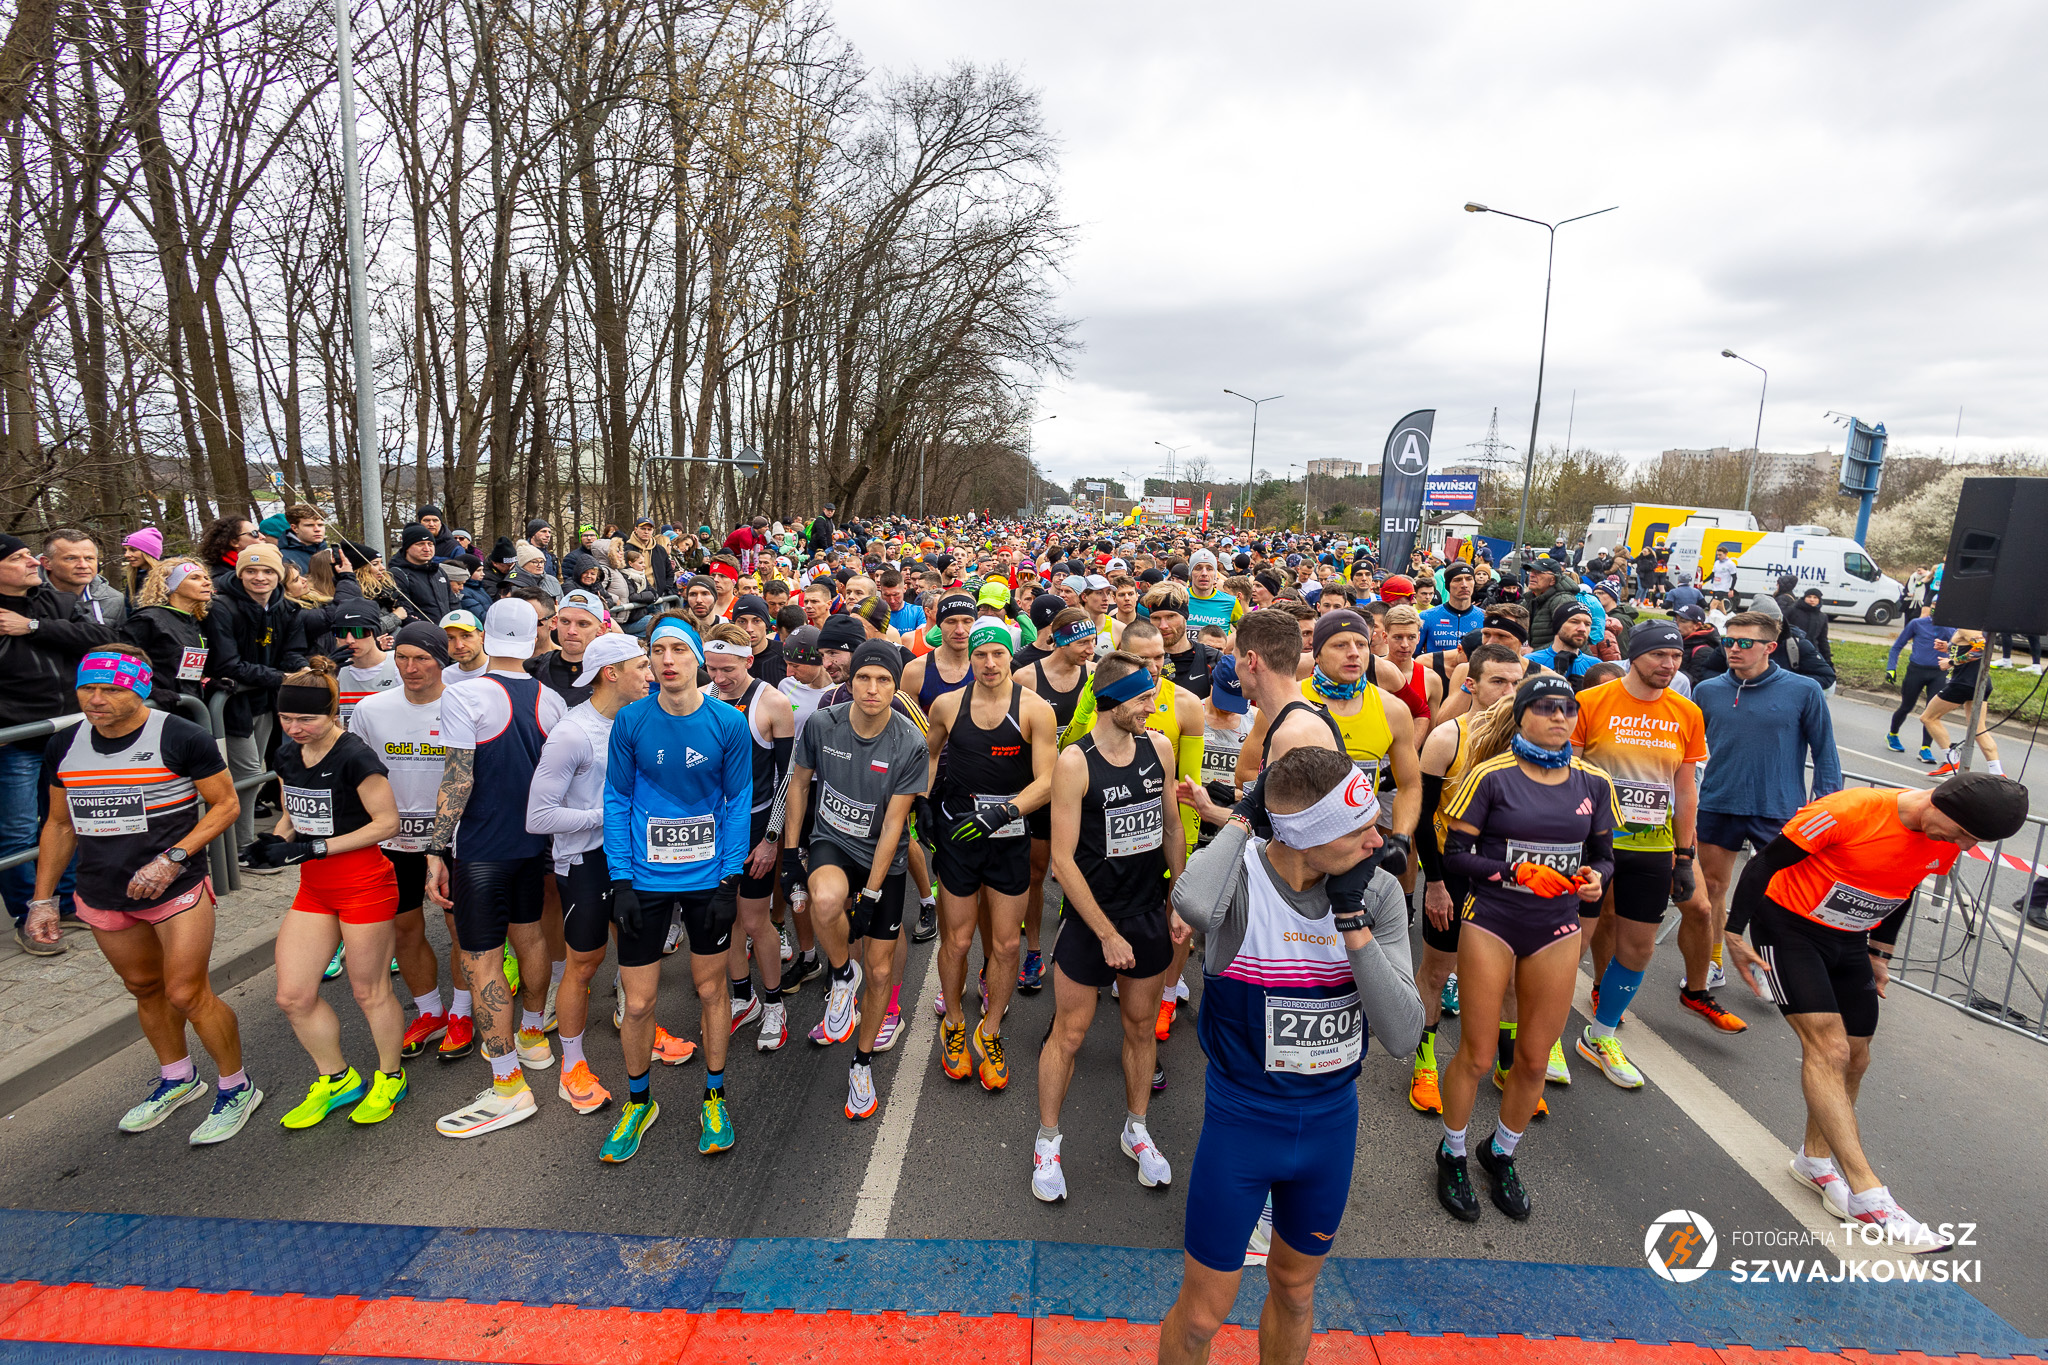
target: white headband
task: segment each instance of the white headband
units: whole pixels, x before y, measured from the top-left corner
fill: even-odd
[[[194,563],[180,563],[172,569],[166,580],[166,594],[175,593],[186,579],[194,574],[203,572],[202,566]]]
[[[704,651],[706,655],[715,654],[728,655],[750,659],[754,655],[750,645],[743,645],[719,639],[711,639],[704,642]]]
[[[1354,768],[1349,778],[1326,794],[1305,811],[1289,814],[1269,812],[1276,837],[1290,848],[1302,850],[1325,844],[1354,833],[1377,819],[1380,808],[1370,780],[1363,771]]]

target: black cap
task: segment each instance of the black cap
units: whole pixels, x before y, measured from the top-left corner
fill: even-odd
[[[819,645],[820,631],[815,627],[804,625],[792,630],[783,641],[784,656],[790,662],[807,665],[815,665],[821,661]]]
[[[877,638],[865,641],[853,650],[846,675],[850,679],[866,667],[877,666],[884,668],[895,682],[900,682],[904,664],[903,652],[899,647],[885,640]]]
[[[1446,584],[1459,577],[1472,577],[1476,576],[1472,565],[1461,560],[1454,560],[1443,571]]]
[[[434,534],[418,523],[410,523],[401,530],[399,540],[402,553],[413,544],[422,541],[434,541]]]
[[[1677,619],[1681,619],[1694,624],[1705,624],[1707,615],[1701,607],[1691,604],[1678,608],[1674,614]]]
[[[818,647],[822,650],[850,650],[867,640],[866,630],[856,618],[843,614],[834,614],[819,629]]]
[[[1519,724],[1530,704],[1543,697],[1556,697],[1569,701],[1576,701],[1576,694],[1570,682],[1556,673],[1540,673],[1524,681],[1516,691],[1513,704],[1513,719]]]
[[[446,644],[446,632],[437,625],[422,621],[415,621],[403,624],[395,635],[394,648],[401,646],[412,646],[425,652],[439,664],[445,667],[453,661]]]
[[[1033,625],[1041,631],[1049,627],[1052,621],[1065,607],[1065,601],[1054,594],[1043,594],[1034,598],[1030,607],[1030,615]]]
[[[1677,627],[1668,621],[1652,619],[1640,622],[1630,631],[1627,638],[1626,657],[1631,661],[1649,652],[1667,649],[1684,650],[1684,640]]]
[[[1566,602],[1556,608],[1552,617],[1553,629],[1561,628],[1565,622],[1575,616],[1583,615],[1590,621],[1593,613],[1585,604],[1574,599]]]
[[[742,594],[735,600],[730,617],[736,622],[741,616],[753,616],[771,625],[774,625],[774,614],[770,611],[764,598],[755,594]]]
[[[1951,776],[1933,790],[1932,799],[1934,807],[1981,842],[1994,843],[2010,838],[2023,828],[2029,812],[2029,793],[2025,786],[2010,777],[1980,772],[1966,772]]]

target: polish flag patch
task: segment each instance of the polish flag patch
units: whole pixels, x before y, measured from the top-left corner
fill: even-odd
[[[889,768],[888,764],[879,760],[870,760],[870,770],[886,773]]]

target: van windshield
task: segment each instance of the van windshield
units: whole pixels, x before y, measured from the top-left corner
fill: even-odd
[[[1879,576],[1879,572],[1873,563],[1861,553],[1851,550],[1844,553],[1844,568],[1848,574],[1868,582],[1875,582]]]

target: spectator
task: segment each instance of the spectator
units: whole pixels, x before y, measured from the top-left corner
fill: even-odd
[[[307,657],[299,609],[283,595],[285,562],[275,547],[257,543],[240,551],[234,576],[218,592],[210,615],[219,614],[222,633],[231,636],[235,657],[227,673],[236,686],[226,705],[227,759],[237,784],[260,774],[275,725],[275,696],[286,675],[306,667]],[[255,803],[252,796],[244,799],[235,824],[238,856],[254,842]],[[268,869],[251,869],[267,875]]]
[[[1803,631],[1821,657],[1832,667],[1832,653],[1828,635],[1828,618],[1822,607],[1822,590],[1811,586],[1805,589],[1796,600],[1787,605],[1781,597],[1780,602],[1787,624]]]
[[[286,513],[278,513],[263,518],[256,527],[258,537],[275,547],[280,547],[289,530],[289,519]]]
[[[435,564],[436,542],[433,533],[416,521],[404,527],[400,534],[401,558],[389,571],[396,603],[405,608],[409,620],[435,624],[456,606],[456,597],[446,577]]]
[[[560,570],[558,562],[552,551],[553,534],[551,526],[545,519],[533,518],[526,525],[526,540],[541,552],[544,560],[546,574],[560,579]]]
[[[458,539],[454,531],[446,525],[444,514],[437,505],[428,504],[420,507],[413,521],[428,531],[432,538],[435,547],[432,558],[436,561],[455,558],[466,551],[466,547]]]
[[[318,509],[308,504],[293,504],[285,513],[288,525],[277,546],[284,559],[304,574],[308,569],[311,556],[326,547],[324,518]]]
[[[544,592],[551,600],[559,600],[562,590],[558,579],[548,571],[546,554],[531,543],[522,541],[515,544],[514,558],[518,571],[517,582]]]
[[[217,591],[225,586],[225,580],[232,578],[240,551],[258,540],[256,528],[248,519],[237,516],[219,518],[209,526],[201,539],[198,557],[214,578]]]
[[[98,547],[86,531],[68,528],[58,528],[45,535],[41,563],[50,586],[77,599],[86,616],[97,624],[119,629],[125,620],[127,607],[124,595],[98,574]]]
[[[163,541],[161,532],[154,528],[144,528],[123,539],[124,568],[124,598],[131,611],[138,603],[139,594],[146,579],[163,557]]]
[[[837,505],[827,500],[813,521],[805,544],[807,553],[812,555],[829,553],[833,547],[836,528],[834,520]]]
[[[203,700],[206,681],[232,675],[225,663],[233,658],[233,641],[221,631],[219,621],[207,621],[214,596],[213,582],[198,559],[181,557],[162,562],[141,586],[137,607],[129,614],[123,632],[125,639],[148,656],[157,693],[173,692]]]
[[[1672,616],[1682,636],[1684,659],[1682,670],[1695,685],[1711,677],[1727,672],[1728,666],[1725,650],[1720,646],[1720,629],[1708,621],[1705,612],[1696,604],[1676,609]]]

